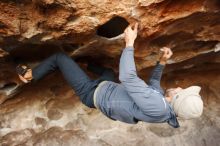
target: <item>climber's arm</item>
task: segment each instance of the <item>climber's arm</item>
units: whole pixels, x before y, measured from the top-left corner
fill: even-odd
[[[160,49],[163,53],[163,54],[160,59],[160,60],[155,67],[152,72],[148,83],[149,83],[149,85],[157,84],[159,88],[161,79],[163,71],[163,70],[167,62],[167,61],[172,55],[173,54],[170,48],[164,47],[161,49]]]
[[[134,58],[134,42],[137,36],[137,32],[138,24],[135,24],[134,30],[130,25],[125,31],[125,37],[126,47],[123,51],[120,59],[119,70],[119,79],[122,83],[133,83],[137,82],[141,80],[137,75],[135,63]]]

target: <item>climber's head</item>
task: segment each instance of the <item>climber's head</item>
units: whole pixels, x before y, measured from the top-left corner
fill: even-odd
[[[183,119],[190,119],[197,118],[201,116],[203,111],[203,102],[199,93],[201,89],[201,87],[197,86],[192,86],[185,89],[179,88],[181,87],[169,89],[166,92],[166,97],[170,97],[170,100],[169,98],[172,107],[177,115],[179,117]]]

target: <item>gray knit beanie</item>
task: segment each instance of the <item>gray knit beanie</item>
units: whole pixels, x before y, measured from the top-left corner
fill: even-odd
[[[184,89],[175,95],[176,96],[172,98],[171,105],[178,117],[182,118],[183,119],[191,119],[196,118],[201,116],[203,111],[203,102],[199,93],[201,89],[201,87],[197,86],[192,86],[185,89]]]

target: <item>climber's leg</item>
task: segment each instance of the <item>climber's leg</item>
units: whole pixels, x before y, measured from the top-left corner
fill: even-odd
[[[113,69],[100,66],[98,66],[94,64],[88,64],[88,65],[87,69],[92,72],[97,74],[101,76],[100,77],[99,80],[108,81],[114,81],[116,80],[114,71],[113,70]]]
[[[64,77],[69,84],[75,91],[78,96],[80,96],[81,101],[85,104],[90,107],[94,107],[93,100],[92,96],[95,89],[98,84],[98,82],[92,81],[85,73],[70,57],[63,53],[58,53],[54,55],[53,55],[44,61],[36,67],[33,70],[33,78],[34,80],[38,80],[40,79],[50,72],[53,71],[58,68],[62,73]]]

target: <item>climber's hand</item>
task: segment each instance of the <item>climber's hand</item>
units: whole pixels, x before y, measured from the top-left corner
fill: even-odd
[[[164,47],[159,50],[163,52],[163,53],[160,59],[160,64],[165,65],[166,64],[168,59],[170,59],[173,54],[172,50],[170,48]]]
[[[134,26],[130,25],[125,29],[124,33],[125,37],[126,47],[130,47],[129,46],[133,47],[135,39],[136,39],[138,30],[138,23],[134,23],[136,24]]]

